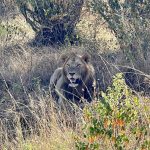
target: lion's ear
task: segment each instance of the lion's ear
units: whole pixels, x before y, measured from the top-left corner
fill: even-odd
[[[68,56],[67,54],[62,54],[60,57],[60,59],[63,63],[67,60]]]
[[[82,58],[87,64],[89,62],[91,58],[89,54],[87,53],[85,53],[82,57]]]

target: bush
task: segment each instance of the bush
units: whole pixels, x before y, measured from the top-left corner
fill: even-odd
[[[148,40],[149,42],[150,36],[150,30],[149,26],[150,20],[149,15],[150,9],[149,0],[144,0],[146,1],[140,0],[131,0],[133,1],[126,0],[122,1],[116,0],[107,0],[109,1],[101,0],[94,0],[90,1],[90,6],[94,12],[98,13],[105,20],[108,25],[108,28],[113,32],[119,43],[120,47],[120,48],[126,57],[127,60],[136,68],[144,72],[149,74],[149,60],[148,62],[149,54],[149,50],[150,46]]]
[[[78,135],[75,139],[76,139],[76,148],[79,150],[90,150],[109,149],[116,149],[120,150],[125,149],[138,149],[136,148],[145,149],[150,146],[150,142],[148,139],[148,126],[149,120],[143,114],[149,112],[144,111],[140,102],[139,97],[132,93],[132,91],[127,87],[123,78],[121,74],[117,74],[113,79],[112,87],[108,88],[106,93],[102,93],[101,101],[94,102],[90,107],[85,107],[83,111],[84,113],[84,119],[85,123],[82,132],[82,136]]]
[[[76,39],[76,35],[74,31],[75,26],[79,19],[83,3],[83,0],[78,0],[64,1],[66,2],[59,0],[45,0],[41,1],[37,0],[26,0],[28,1],[20,0],[16,0],[21,12],[25,18],[32,28],[36,33],[37,34],[35,40],[36,44],[49,45],[54,45],[63,44],[67,42],[74,43],[72,42]]]

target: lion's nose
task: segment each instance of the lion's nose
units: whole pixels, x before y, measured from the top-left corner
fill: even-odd
[[[76,73],[68,73],[72,76]]]

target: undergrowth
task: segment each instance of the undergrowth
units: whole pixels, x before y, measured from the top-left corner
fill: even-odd
[[[47,95],[37,94],[35,99],[30,94],[30,101],[32,101],[32,108],[29,107],[31,112],[37,120],[36,123],[33,119],[34,126],[29,128],[36,132],[31,132],[29,136],[24,139],[22,134],[21,125],[19,121],[16,124],[15,128],[17,133],[17,137],[13,139],[8,139],[4,141],[0,144],[0,149],[5,150],[69,150],[102,150],[128,150],[132,149],[141,150],[149,150],[150,144],[150,130],[149,126],[150,120],[149,113],[149,98],[145,98],[141,97],[131,90],[125,83],[123,76],[119,73],[113,78],[113,82],[112,86],[108,87],[107,92],[100,92],[101,96],[102,97],[95,100],[90,104],[86,104],[81,113],[81,109],[77,107],[72,107],[71,111],[67,110],[61,112],[58,106],[54,104],[51,98]],[[7,131],[3,130],[0,132],[7,136]],[[37,99],[40,101],[37,104]],[[74,113],[71,113],[75,109]]]
[[[149,106],[145,105],[140,97],[134,94],[132,90],[128,88],[121,74],[119,73],[113,78],[113,82],[112,86],[108,88],[106,93],[101,92],[102,98],[95,102],[90,106],[84,108],[83,113],[84,119],[84,123],[82,133],[75,137],[76,143],[76,148],[79,150],[86,150],[115,149],[119,150],[130,149],[136,149],[145,150],[150,148],[150,140],[149,138],[150,134],[149,123],[150,123],[148,111],[147,112]]]

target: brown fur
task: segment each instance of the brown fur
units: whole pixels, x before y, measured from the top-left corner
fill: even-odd
[[[81,102],[81,97],[89,102],[91,102],[93,98],[95,90],[95,74],[94,69],[91,63],[90,62],[90,58],[88,54],[86,53],[82,55],[78,55],[77,53],[72,53],[68,55],[62,55],[61,59],[63,63],[62,67],[56,69],[51,77],[50,82],[50,86],[53,98],[58,99],[59,104],[63,99],[67,99],[77,103]]]

